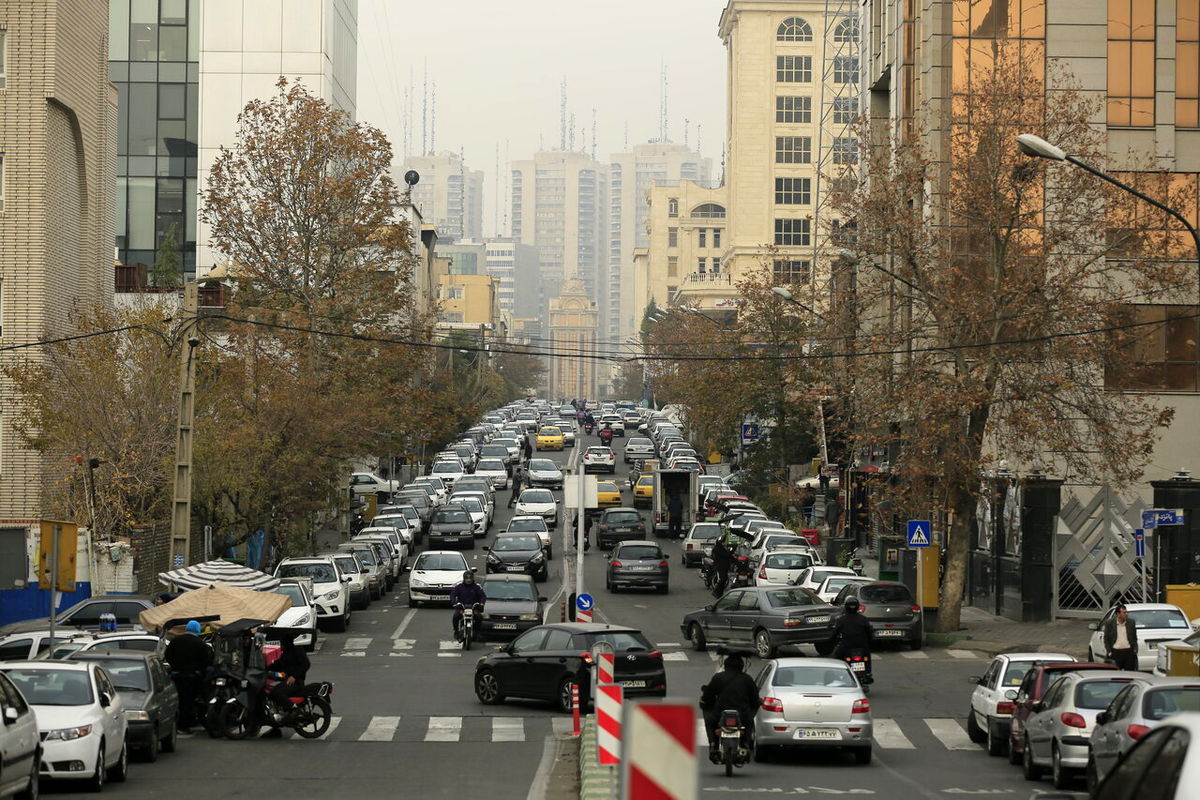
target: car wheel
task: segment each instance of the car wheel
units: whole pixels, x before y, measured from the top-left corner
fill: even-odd
[[[771,640],[770,633],[764,629],[760,629],[754,633],[754,640],[755,652],[758,657],[762,659],[770,659],[775,657],[777,649]]]
[[[989,719],[986,734],[986,748],[989,756],[1001,756],[1006,754],[1007,750],[1007,740],[1000,737],[996,731],[996,727]]]
[[[1026,780],[1031,781],[1035,781],[1040,780],[1042,772],[1041,768],[1034,764],[1032,750],[1028,737],[1025,737],[1023,744],[1023,775]]]
[[[705,635],[701,627],[698,623],[694,622],[690,624],[688,631],[688,637],[692,644],[694,650],[704,652],[707,648],[707,643]]]
[[[983,744],[987,738],[986,734],[978,725],[973,707],[968,713],[966,728],[969,740],[977,744]]]
[[[86,784],[88,790],[97,793],[102,791],[106,780],[105,760],[106,756],[103,739],[100,743],[97,754],[96,768],[93,774]]]
[[[150,739],[142,754],[145,761],[149,763],[157,762],[159,754],[160,742],[157,729],[156,729]]]
[[[909,644],[911,650],[918,651],[922,649],[923,645],[923,635],[919,633]]]
[[[856,764],[862,765],[866,765],[870,764],[872,757],[872,749],[869,745],[865,747],[860,747],[855,749],[854,756]]]
[[[1068,789],[1073,785],[1075,778],[1073,771],[1063,765],[1061,758],[1061,754],[1057,743],[1052,743],[1052,781],[1055,788],[1062,790]]]
[[[177,746],[177,725],[172,721],[169,732],[161,741],[161,749],[163,752],[172,753],[176,752]]]
[[[125,782],[128,774],[128,750],[127,745],[123,742],[117,762],[108,771],[108,780],[115,783]]]
[[[413,599],[410,594],[409,600],[408,598],[407,604],[409,608],[420,608],[420,601]]]
[[[483,705],[494,705],[503,702],[505,698],[500,691],[499,683],[494,673],[489,670],[484,670],[477,673],[475,680],[475,692],[478,699]]]
[[[557,694],[557,705],[559,710],[564,713],[571,713],[573,710],[573,687],[579,686],[577,682],[573,677],[566,677],[560,683]],[[583,697],[579,698],[581,712],[583,705]]]
[[[14,795],[15,800],[38,800],[40,789],[40,757],[35,757],[33,762],[28,781],[27,786]]]

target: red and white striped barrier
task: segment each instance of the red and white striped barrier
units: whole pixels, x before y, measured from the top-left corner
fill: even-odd
[[[625,778],[622,782],[624,800],[695,800],[698,792],[698,772],[696,748],[696,714],[693,706],[685,704],[639,703],[632,705],[623,729]]]
[[[614,765],[620,763],[623,688],[618,685],[605,684],[596,687],[595,713],[597,732],[598,763],[602,765]]]
[[[610,652],[596,652],[597,678],[597,684],[601,686],[615,683],[615,654]]]
[[[576,609],[576,621],[579,622],[588,623],[592,622],[592,609],[585,610],[581,609]]]
[[[573,718],[573,735],[577,736],[581,735],[581,714],[580,709],[579,686],[577,683],[572,683],[571,690],[572,720]]]

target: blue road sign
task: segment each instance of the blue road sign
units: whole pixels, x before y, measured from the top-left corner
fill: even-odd
[[[1145,556],[1145,531],[1139,528],[1134,531],[1135,556],[1141,558]]]
[[[577,608],[582,611],[588,611],[592,609],[594,605],[594,601],[591,595],[586,593],[582,593],[577,596],[576,603]]]
[[[907,541],[909,547],[928,547],[931,543],[931,523],[926,520],[908,520]]]
[[[1149,530],[1157,527],[1157,513],[1152,509],[1148,509],[1142,511],[1142,520],[1143,528]]]
[[[178,567],[183,567],[185,558],[184,554],[180,553],[178,554],[174,554],[172,560],[173,566]]]
[[[742,438],[746,441],[757,441],[760,437],[760,426],[756,423],[743,423],[742,428]]]
[[[1147,509],[1142,512],[1143,522],[1143,528],[1147,529],[1151,529],[1163,526],[1176,526],[1184,524],[1184,513],[1183,509]]]

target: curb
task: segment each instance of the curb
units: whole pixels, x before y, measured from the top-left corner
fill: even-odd
[[[603,766],[598,763],[594,717],[588,716],[583,718],[582,733],[579,739],[580,800],[615,800],[618,796],[618,784],[615,770],[607,766]]]

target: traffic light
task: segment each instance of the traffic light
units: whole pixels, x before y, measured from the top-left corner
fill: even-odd
[[[40,533],[38,568],[39,588],[70,592],[75,590],[78,533],[77,523],[46,520],[39,521]],[[53,563],[55,558],[54,542],[57,538],[58,543],[57,554],[57,565]],[[53,585],[51,579],[51,568],[56,566]]]

